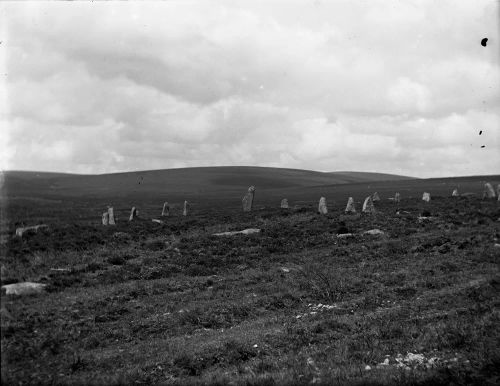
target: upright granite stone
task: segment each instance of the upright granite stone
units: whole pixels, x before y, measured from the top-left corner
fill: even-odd
[[[108,224],[111,225],[116,225],[115,220],[113,207],[108,207]]]
[[[284,209],[288,209],[289,207],[288,201],[285,197],[284,199],[282,199],[280,206],[280,208]]]
[[[500,201],[500,184],[498,184],[497,187],[497,193],[498,201]]]
[[[103,225],[107,226],[109,223],[109,214],[108,212],[104,212],[102,215],[102,225]]]
[[[242,200],[243,210],[245,212],[250,212],[252,209],[253,202],[255,193],[255,187],[251,185],[248,189],[247,193],[245,195]]]
[[[132,221],[137,218],[138,214],[138,210],[134,207],[132,207],[131,212],[129,217],[129,221]]]
[[[356,213],[356,211],[354,201],[352,197],[349,197],[348,200],[347,205],[345,211],[345,213]]]
[[[395,195],[394,200],[396,203],[400,203],[401,199],[400,193],[398,192],[396,192]]]
[[[369,196],[367,197],[366,197],[363,204],[362,211],[364,213],[375,213],[375,209],[372,198],[373,197]]]
[[[327,205],[325,197],[321,197],[319,201],[318,210],[319,213],[324,215],[328,213]]]
[[[484,187],[483,198],[494,198],[496,197],[495,192],[491,183],[485,183]]]
[[[185,199],[184,203],[183,214],[183,216],[187,216],[188,214],[188,203]]]
[[[428,202],[430,201],[430,193],[426,192],[424,192],[422,198],[423,201]]]
[[[163,207],[162,211],[161,216],[169,216],[169,212],[170,208],[168,202],[165,202],[163,206]]]
[[[372,201],[374,202],[376,201],[380,201],[380,196],[379,198],[378,192],[375,192],[372,197]]]
[[[459,195],[458,189],[454,189],[452,193],[452,197],[458,197]]]

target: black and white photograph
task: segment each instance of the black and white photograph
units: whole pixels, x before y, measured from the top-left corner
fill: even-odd
[[[0,3],[0,159],[1,385],[197,385],[258,386],[313,385],[492,386],[500,384],[500,0],[237,0],[81,1],[5,1]]]

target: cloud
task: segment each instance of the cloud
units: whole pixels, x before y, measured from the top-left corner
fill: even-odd
[[[251,165],[293,167],[320,170],[366,170],[422,176],[498,173],[500,82],[495,14],[497,5],[489,1],[472,5],[468,2],[320,2],[255,2],[237,2],[211,4],[166,2],[138,3],[10,3],[2,6],[8,13],[5,44],[0,45],[5,55],[5,128],[0,143],[5,149],[1,165],[13,169],[36,169],[81,172],[104,172],[204,165]],[[487,34],[490,39],[487,49],[478,43]]]

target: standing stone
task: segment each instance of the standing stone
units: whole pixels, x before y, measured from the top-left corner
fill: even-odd
[[[102,225],[103,225],[107,226],[109,223],[109,214],[108,212],[104,212],[102,215]]]
[[[188,212],[188,203],[185,199],[184,203],[183,216],[187,216]]]
[[[483,198],[494,198],[496,197],[495,192],[492,185],[489,183],[485,183],[484,187]]]
[[[285,197],[284,199],[282,199],[280,206],[280,208],[284,209],[288,209],[289,208],[288,201]]]
[[[108,224],[111,225],[116,225],[115,220],[113,207],[108,207]]]
[[[245,212],[250,212],[252,209],[253,201],[255,193],[255,187],[251,185],[248,189],[247,193],[245,195],[242,200],[243,210]]]
[[[319,201],[318,210],[319,213],[324,215],[327,214],[328,211],[327,206],[326,199],[325,197],[321,197]]]
[[[454,189],[452,193],[452,197],[458,197],[459,195],[458,189]]]
[[[497,193],[498,201],[500,201],[500,184],[498,184],[497,187]]]
[[[398,203],[401,201],[401,197],[399,192],[396,192],[395,195],[394,200],[397,204]]]
[[[169,212],[170,208],[168,202],[165,202],[163,206],[162,212],[161,216],[169,216]]]
[[[372,197],[372,201],[374,202],[376,201],[380,201],[380,196],[379,198],[378,192],[375,192]]]
[[[371,196],[367,196],[363,204],[362,211],[362,212],[367,213],[375,213],[375,209],[372,198]]]
[[[430,193],[426,192],[424,192],[422,198],[423,201],[428,202],[430,201]]]
[[[138,214],[138,210],[134,207],[132,207],[129,219],[129,221],[133,221],[136,217],[137,219]]]
[[[354,201],[352,197],[349,197],[348,200],[347,205],[345,211],[347,213],[356,213]]]

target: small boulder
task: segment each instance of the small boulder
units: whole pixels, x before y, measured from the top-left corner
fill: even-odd
[[[159,223],[159,224],[163,224],[164,222],[164,221],[157,219],[152,219],[152,222]]]
[[[396,192],[395,195],[394,200],[397,204],[398,203],[401,201],[401,196],[399,192]]]
[[[459,195],[458,189],[454,189],[452,193],[452,197],[458,197]]]
[[[363,232],[363,234],[372,235],[383,235],[385,234],[382,230],[378,229],[373,229],[371,230],[370,230]]]
[[[37,233],[39,229],[47,229],[49,225],[41,224],[40,225],[24,227],[17,228],[16,231],[16,236],[22,237],[24,234],[31,233]]]
[[[104,212],[102,215],[102,225],[103,225],[107,226],[109,223],[109,214],[108,212]]]
[[[426,192],[424,192],[422,198],[423,201],[428,202],[430,201],[430,193]]]
[[[284,209],[288,209],[289,207],[288,201],[285,197],[284,199],[282,199],[280,206],[280,208]]]
[[[380,198],[378,192],[375,192],[372,196],[372,201],[380,201]]]

